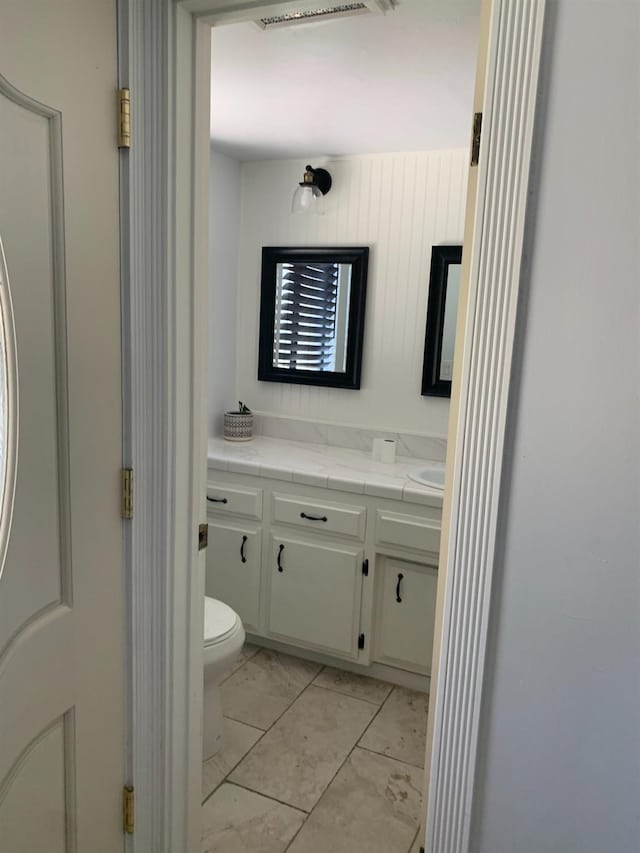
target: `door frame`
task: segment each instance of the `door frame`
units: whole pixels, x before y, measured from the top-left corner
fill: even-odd
[[[136,829],[126,848],[137,853],[197,852],[199,847],[204,565],[197,549],[197,525],[205,519],[206,387],[206,318],[208,295],[208,241],[210,25],[293,7],[293,0],[119,0],[119,83],[132,89],[132,148],[121,155],[123,326],[125,465],[135,467],[135,513],[126,533],[125,554],[128,582],[127,780],[136,790]],[[503,451],[545,0],[484,0],[489,4],[481,156],[473,177],[477,191],[470,245],[466,247],[469,299],[457,326],[465,331],[455,353],[460,365],[453,383],[451,436],[455,436],[455,450],[448,463],[438,598],[439,612],[431,689],[429,787],[425,819],[426,849],[434,853],[468,853]],[[314,0],[297,0],[296,7],[314,4]]]

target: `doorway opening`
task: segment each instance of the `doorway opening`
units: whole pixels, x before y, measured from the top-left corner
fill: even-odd
[[[410,0],[384,15],[346,18],[264,30],[250,21],[212,29],[212,99],[208,511],[207,595],[228,604],[242,619],[249,643],[219,680],[224,723],[222,748],[203,764],[203,851],[225,851],[229,831],[241,836],[277,824],[273,851],[372,849],[372,835],[383,851],[406,853],[420,848],[427,698],[433,640],[442,495],[408,477],[429,463],[444,467],[449,400],[421,394],[432,247],[462,244],[480,2],[464,7]],[[257,377],[263,247],[369,247],[362,383],[359,390],[318,388],[297,382],[260,382]],[[321,216],[291,214],[291,199],[308,163],[331,172],[333,183]],[[253,439],[245,443],[224,442],[224,415],[239,399],[253,410]],[[373,458],[383,441],[394,447],[395,462]],[[349,813],[348,830],[340,820],[341,810]],[[353,819],[356,800],[363,825]]]

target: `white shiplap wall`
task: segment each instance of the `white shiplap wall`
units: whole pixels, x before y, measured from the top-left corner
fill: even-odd
[[[255,411],[357,426],[446,435],[449,401],[420,395],[430,258],[432,244],[462,241],[468,159],[467,149],[454,150],[358,156],[328,160],[250,162],[241,166],[241,207],[237,302],[237,398],[246,400]],[[362,384],[360,391],[260,382],[256,379],[259,317],[261,248],[266,245],[341,245],[370,245],[370,254]],[[330,169],[334,186],[325,199],[325,216],[295,216],[290,213],[291,196],[307,162]]]
[[[211,149],[210,174],[209,313],[208,393],[208,423],[209,435],[221,435],[223,427],[223,414],[225,410],[236,407],[236,294],[240,209],[240,166],[237,161]]]

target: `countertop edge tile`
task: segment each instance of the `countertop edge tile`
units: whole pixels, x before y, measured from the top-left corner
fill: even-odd
[[[364,494],[368,496],[397,500],[402,500],[404,486],[403,482],[385,484],[377,482],[373,482],[365,481]]]
[[[365,480],[354,479],[338,476],[329,475],[328,480],[328,488],[333,489],[337,491],[341,491],[358,494],[364,494]]]
[[[230,473],[247,474],[259,476],[260,474],[260,465],[257,461],[239,460],[229,460],[228,470]]]
[[[325,473],[320,473],[300,470],[300,471],[293,470],[293,482],[301,485],[318,486],[316,487],[327,488],[328,486],[328,475]]]
[[[293,471],[290,469],[267,465],[260,465],[260,475],[264,477],[283,481],[292,482],[293,480]]]
[[[438,508],[442,506],[442,494],[408,480],[408,472],[424,460],[400,456],[394,464],[384,465],[372,459],[370,454],[363,451],[268,437],[256,436],[251,442],[231,444],[218,437],[208,440],[208,468],[210,472],[220,471],[257,476],[348,493],[399,501]]]
[[[427,488],[422,488],[413,484],[408,484],[403,487],[402,498],[403,501],[422,505],[441,507],[443,500],[443,493],[435,493],[435,491]]]

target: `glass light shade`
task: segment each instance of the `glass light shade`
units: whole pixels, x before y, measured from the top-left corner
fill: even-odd
[[[293,196],[291,209],[292,213],[308,213],[317,212],[318,202],[322,198],[322,194],[316,185],[310,184],[302,184],[297,187]]]

